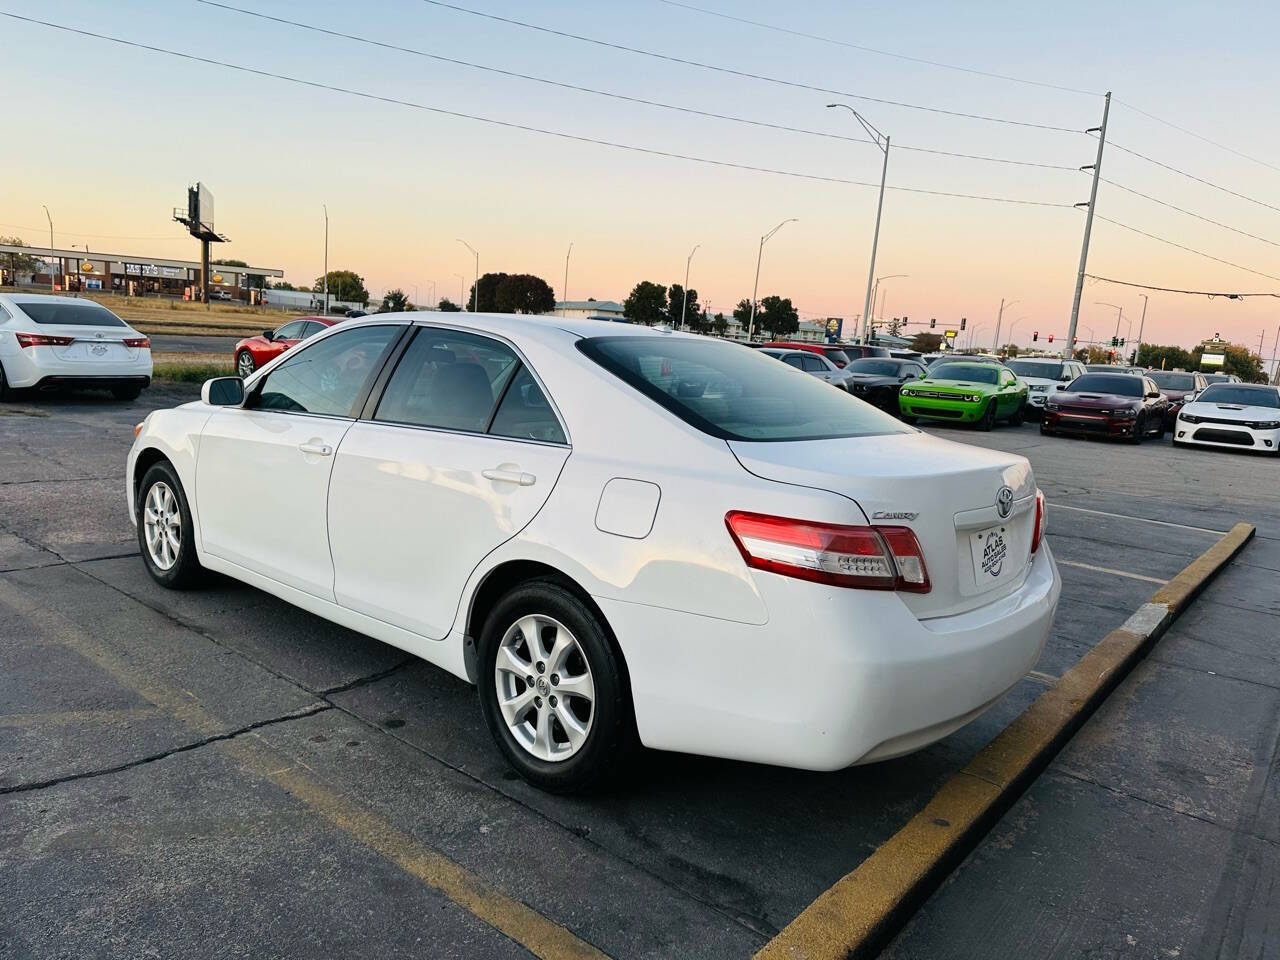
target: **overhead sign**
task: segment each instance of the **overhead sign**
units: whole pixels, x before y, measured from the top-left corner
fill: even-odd
[[[843,319],[839,317],[828,317],[826,320],[826,334],[829,342],[834,342],[838,340],[842,332]]]
[[[943,336],[947,339],[954,339],[958,335],[958,331],[954,330],[944,330]]]
[[[1211,366],[1218,367],[1224,366],[1225,361],[1225,354],[1216,354],[1204,353],[1201,358],[1201,367],[1207,367]]]

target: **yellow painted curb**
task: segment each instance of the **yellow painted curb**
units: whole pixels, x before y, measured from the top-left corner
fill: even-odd
[[[1240,523],[1159,590],[1126,624],[1107,635],[944,785],[925,807],[859,866],[826,891],[755,955],[758,960],[835,960],[872,955],[973,847],[1136,663],[1150,643],[1159,637],[1215,574],[1240,551],[1255,533],[1253,525]]]

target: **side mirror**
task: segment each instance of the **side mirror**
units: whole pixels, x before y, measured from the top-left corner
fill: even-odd
[[[262,336],[270,342],[274,342],[275,334],[273,330],[264,330]]]
[[[1067,389],[1067,385],[1064,383],[1058,383],[1055,388],[1058,391],[1064,391]]]
[[[1158,392],[1153,392],[1145,394],[1148,399],[1159,399],[1162,395]]]
[[[239,377],[221,377],[205,381],[201,389],[201,399],[206,405],[237,407],[242,405],[245,399],[244,380]]]

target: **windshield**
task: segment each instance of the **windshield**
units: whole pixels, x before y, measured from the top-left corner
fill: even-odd
[[[814,377],[802,373],[759,353],[736,349],[733,344],[711,340],[646,336],[588,338],[576,344],[581,352],[645,396],[703,432],[726,440],[785,441],[907,433],[911,431],[893,418]]]
[[[1053,361],[1022,360],[1006,360],[1006,366],[1019,376],[1055,380],[1061,379],[1063,372],[1063,363]]]
[[[1111,373],[1098,374],[1090,373],[1077,378],[1067,387],[1070,392],[1109,394],[1130,397],[1141,397],[1143,393],[1143,382],[1141,378],[1125,374]]]
[[[996,385],[999,381],[1000,369],[993,365],[958,362],[948,362],[940,364],[935,364],[930,370],[930,378],[936,380],[959,381]]]
[[[1148,375],[1160,388],[1183,391],[1190,391],[1195,389],[1195,378],[1192,374],[1158,371],[1153,371]]]
[[[1210,384],[1219,384],[1228,382],[1228,376],[1224,374],[1205,374],[1206,381]]]
[[[107,309],[94,301],[63,298],[44,301],[16,302],[23,313],[37,324],[106,327],[123,327],[127,325]]]
[[[1280,393],[1274,388],[1263,386],[1251,386],[1222,383],[1209,386],[1197,399],[1200,402],[1254,406],[1280,409]]]
[[[895,361],[876,358],[862,358],[851,363],[848,368],[852,373],[880,376],[898,376],[900,371],[900,364]]]

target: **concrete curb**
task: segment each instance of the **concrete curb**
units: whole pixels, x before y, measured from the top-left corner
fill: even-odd
[[[758,960],[835,960],[872,956],[893,937],[914,911],[975,846],[1199,592],[1254,537],[1254,526],[1241,522],[1170,581],[1120,627],[1108,634],[940,789],[919,813],[858,867],[825,892],[755,955]]]

